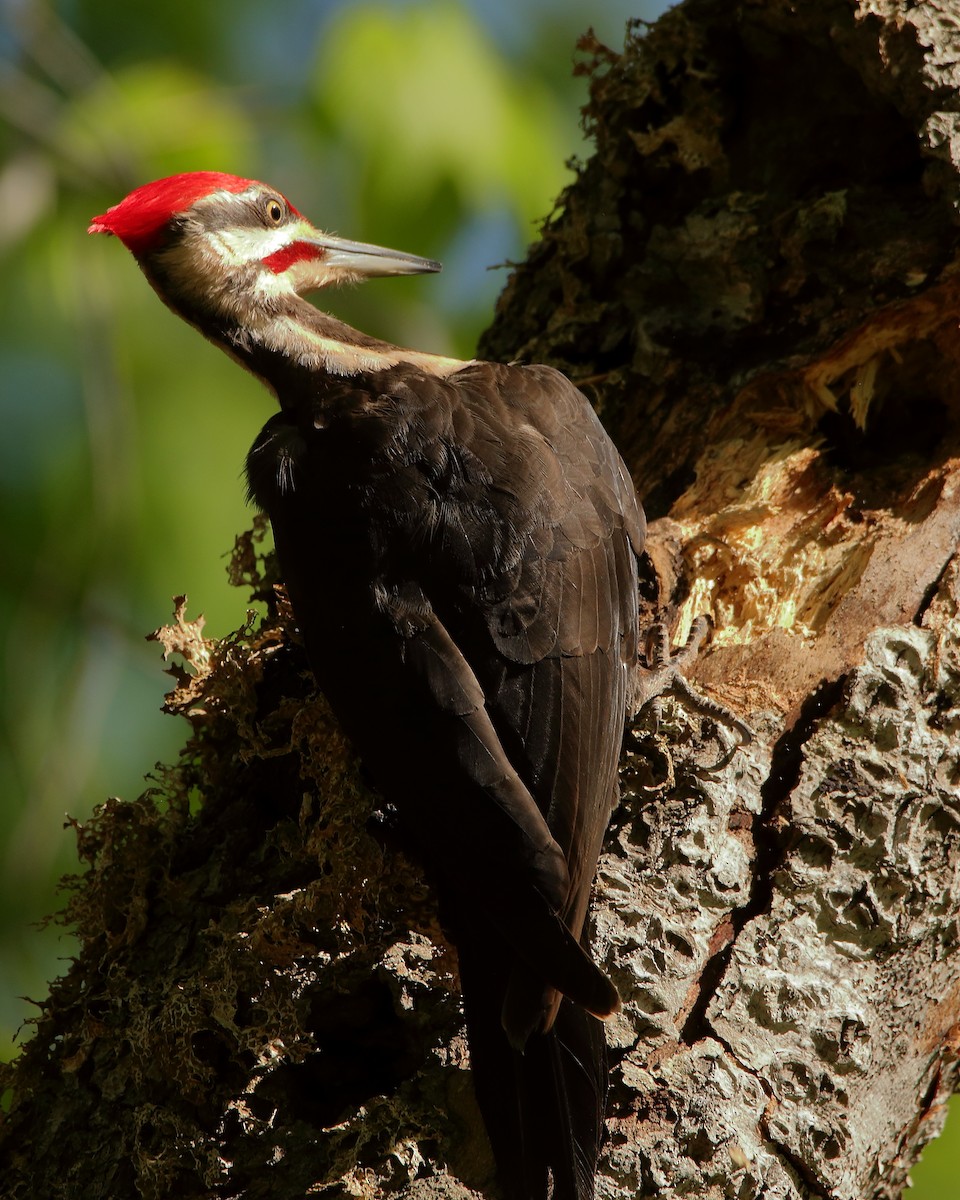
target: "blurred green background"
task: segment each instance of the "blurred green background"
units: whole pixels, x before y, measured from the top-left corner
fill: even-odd
[[[85,237],[87,222],[140,182],[187,169],[218,169],[271,181],[322,228],[443,260],[445,271],[437,278],[383,281],[335,298],[330,307],[360,328],[403,344],[469,357],[506,276],[490,267],[521,257],[569,176],[565,161],[589,153],[578,124],[587,85],[572,74],[576,38],[588,28],[619,49],[628,17],[656,18],[666,0],[370,0],[294,0],[271,6],[252,0],[174,0],[142,7],[111,0],[0,0],[0,527],[3,537],[0,612],[0,1058],[16,1053],[15,1032],[73,950],[69,936],[34,924],[57,906],[56,880],[77,866],[66,814],[82,820],[106,795],[136,796],[155,761],[174,757],[186,728],[159,711],[166,684],[157,647],[143,636],[170,617],[172,594],[185,591],[216,637],[240,624],[246,597],[226,584],[225,555],[250,520],[240,475],[245,452],[273,405],[261,387],[162,308],[119,243]],[[960,1197],[960,1153],[944,1140],[924,1157],[911,1200]]]

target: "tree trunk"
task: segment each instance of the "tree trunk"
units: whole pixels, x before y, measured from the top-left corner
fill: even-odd
[[[960,282],[956,210],[960,189],[960,12],[947,0],[689,0],[616,55],[591,42],[589,124],[598,147],[505,291],[482,354],[556,363],[590,392],[632,467],[652,525],[643,589],[648,610],[670,614],[680,636],[699,612],[715,624],[695,682],[752,722],[758,736],[744,752],[708,720],[672,706],[628,734],[622,803],[601,866],[594,939],[626,1002],[608,1031],[616,1066],[599,1195],[857,1200],[899,1196],[920,1147],[940,1130],[960,1051]],[[404,857],[310,679],[281,597],[264,622],[214,646],[182,615],[160,638],[186,660],[170,705],[193,725],[187,752],[138,803],[110,803],[77,834],[87,870],[70,897],[83,953],[45,1002],[33,1040],[0,1081],[14,1091],[0,1146],[0,1176],[9,1197],[142,1197],[463,1196],[492,1187],[492,1164],[471,1093],[452,955],[417,867]],[[234,557],[237,579],[270,596],[270,571],[248,536]]]

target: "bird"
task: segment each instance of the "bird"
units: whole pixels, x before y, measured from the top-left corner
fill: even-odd
[[[562,373],[546,365],[467,360],[397,346],[354,329],[308,301],[306,294],[375,277],[436,273],[436,261],[332,235],[313,226],[280,191],[257,181],[211,170],[179,174],[142,185],[90,223],[88,232],[114,235],[128,249],[162,302],[266,385],[280,406],[255,439],[245,465],[250,497],[269,517],[282,576],[315,678],[435,886],[444,925],[456,947],[472,1072],[501,1187],[510,1200],[591,1200],[603,1134],[608,1080],[603,1022],[619,1010],[619,993],[589,951],[588,912],[602,841],[618,799],[618,762],[625,722],[635,702],[639,647],[638,558],[644,547],[645,519],[631,476],[587,398]]]

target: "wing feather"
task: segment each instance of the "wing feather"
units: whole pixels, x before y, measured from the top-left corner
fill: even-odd
[[[602,1041],[561,996],[600,1016],[617,1008],[616,990],[584,949],[590,892],[604,833],[617,795],[617,767],[629,679],[638,654],[636,557],[643,545],[644,522],[629,475],[584,395],[551,368],[476,363],[442,379],[404,363],[360,382],[328,380],[314,412],[298,401],[269,423],[247,461],[251,490],[273,520],[281,566],[315,673],[374,778],[404,816],[438,885],[466,968],[465,1003],[473,1049],[501,1045],[499,1030],[484,1028],[498,1003],[510,1046],[521,1050],[533,1032],[560,1031],[528,1054],[530,1086],[521,1087],[520,1111],[504,1117],[494,1069],[480,1085],[481,1102],[500,1163],[519,1161],[545,1198],[549,1173],[565,1195],[590,1196],[605,1094]],[[524,1137],[515,1155],[517,1128],[526,1129],[542,1083],[555,1091],[562,1130],[542,1144],[531,1169]],[[572,1046],[588,1046],[591,1059],[584,1090]]]

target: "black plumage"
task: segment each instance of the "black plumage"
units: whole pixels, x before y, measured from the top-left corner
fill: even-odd
[[[617,797],[617,763],[637,646],[636,556],[643,542],[643,519],[629,475],[587,401],[562,375],[548,368],[474,363],[443,378],[403,362],[383,372],[325,380],[308,402],[296,398],[268,423],[247,458],[251,494],[272,519],[282,572],[317,678],[378,785],[406,821],[437,884],[458,952],[478,1095],[509,1193],[525,1199],[546,1196],[549,1171],[555,1200],[590,1196],[606,1092],[602,1026],[587,1011],[607,1016],[617,1005],[616,993],[582,948],[587,907],[602,839]]]
[[[345,326],[304,301],[299,293],[362,277],[438,270],[432,261],[332,237],[312,227],[279,193],[257,181],[200,171],[146,184],[92,222],[89,230],[121,237],[165,303],[264,382],[281,403],[248,455],[249,492],[271,518],[282,573],[316,678],[385,797],[393,803],[438,889],[443,915],[457,946],[476,1090],[505,1190],[513,1200],[590,1200],[608,1086],[601,1018],[617,1010],[617,992],[586,950],[586,916],[601,842],[617,797],[617,764],[625,714],[635,698],[638,630],[636,557],[643,545],[644,521],[629,474],[585,397],[565,377],[547,367],[464,362],[389,345]],[[646,697],[676,673],[667,668],[645,684]]]

